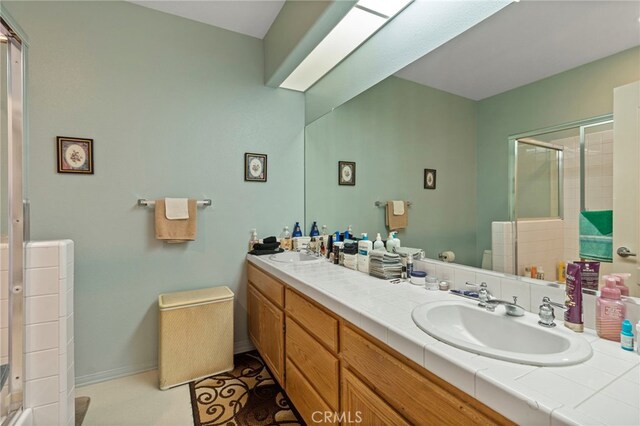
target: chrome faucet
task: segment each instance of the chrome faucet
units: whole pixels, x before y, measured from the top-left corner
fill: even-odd
[[[501,305],[505,306],[506,314],[510,316],[519,317],[524,316],[525,309],[521,306],[517,304],[517,297],[513,295],[513,302],[497,299],[488,300],[486,303],[486,309],[491,312],[494,312],[497,306]]]
[[[466,282],[466,286],[469,287],[474,288],[478,290],[478,299],[479,301],[478,306],[486,308],[488,300],[493,300],[494,298],[488,290],[486,282],[483,282],[479,285],[470,282]]]
[[[549,297],[544,296],[542,301],[542,305],[540,305],[539,310],[539,315],[540,319],[537,323],[542,326],[551,328],[556,326],[555,321],[555,316],[553,307],[557,307],[566,310],[566,306],[555,302],[552,302]]]

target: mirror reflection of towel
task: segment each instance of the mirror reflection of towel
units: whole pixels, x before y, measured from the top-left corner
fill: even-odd
[[[168,243],[182,243],[195,240],[197,228],[196,217],[196,200],[188,200],[188,219],[180,219],[170,220],[166,218],[165,202],[162,198],[161,200],[156,200],[155,207],[155,232],[157,240],[162,240]]]
[[[579,256],[584,259],[595,260],[603,262],[613,262],[613,214],[612,210],[604,210],[602,211],[582,211],[579,220]]]
[[[406,201],[402,202],[404,206],[404,211],[402,215],[398,215],[394,214],[394,201],[388,201],[386,207],[386,224],[389,230],[397,230],[406,228],[408,225],[408,206]]]

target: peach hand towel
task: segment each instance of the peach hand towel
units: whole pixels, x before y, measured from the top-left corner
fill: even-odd
[[[406,202],[404,202],[404,213],[401,215],[394,215],[394,201],[388,201],[386,207],[386,224],[389,230],[394,230],[405,229],[408,225],[408,207]]]
[[[195,240],[197,230],[196,215],[196,200],[188,200],[188,219],[182,219],[170,220],[166,218],[165,201],[161,199],[156,201],[155,206],[155,228],[156,238],[164,241],[168,243],[181,243]]]

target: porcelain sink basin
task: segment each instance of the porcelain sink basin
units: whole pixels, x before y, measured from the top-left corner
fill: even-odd
[[[286,251],[281,253],[273,254],[268,258],[276,262],[287,263],[300,263],[304,264],[315,263],[320,262],[321,259],[303,252]]]
[[[472,301],[443,301],[426,303],[415,308],[412,313],[413,320],[418,327],[433,337],[457,348],[489,357],[517,363],[540,366],[562,366],[577,364],[588,360],[592,355],[592,348],[583,336],[568,329],[561,324],[553,328],[545,328],[537,324],[538,316],[527,312],[521,317],[512,317],[505,314],[504,308],[498,307],[495,312],[489,312]]]

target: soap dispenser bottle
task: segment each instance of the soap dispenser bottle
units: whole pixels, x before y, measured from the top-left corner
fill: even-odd
[[[291,234],[288,226],[285,226],[280,236],[280,247],[285,250],[291,250],[292,247]]]
[[[601,290],[601,294],[596,301],[596,330],[599,337],[614,341],[620,341],[621,325],[625,317],[626,311],[626,306],[621,300],[621,295],[620,291],[616,286],[616,280],[612,277],[607,277],[606,284]]]
[[[394,252],[394,248],[399,247],[400,247],[400,240],[394,237],[395,232],[390,232],[386,245],[386,249],[387,251],[392,253]]]
[[[350,224],[344,234],[344,239],[345,241],[351,238],[352,234],[352,227]]]
[[[309,236],[312,237],[316,237],[320,235],[317,225],[317,223],[315,220],[312,225],[311,230]]]
[[[629,287],[626,286],[625,282],[630,279],[631,275],[630,273],[614,273],[610,275],[612,275],[618,278],[616,285],[621,292],[622,297],[623,296],[629,296]]]
[[[376,250],[384,250],[385,248],[385,246],[381,239],[381,237],[380,233],[377,233],[376,239],[374,243],[373,244],[373,249]]]
[[[302,237],[302,232],[300,227],[299,222],[296,222],[293,231],[293,237]]]

